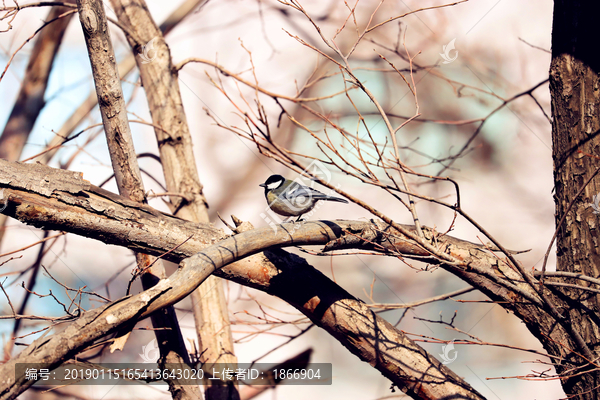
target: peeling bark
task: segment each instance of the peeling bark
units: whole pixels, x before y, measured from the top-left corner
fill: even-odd
[[[597,25],[597,3],[589,0],[571,1],[555,0],[552,42],[552,62],[550,68],[550,89],[552,97],[554,181],[555,185],[556,224],[567,214],[563,224],[558,227],[557,244],[557,270],[580,273],[595,277],[600,275],[599,219],[593,205],[594,199],[600,192],[600,175],[596,175],[580,196],[576,196],[584,184],[598,170],[600,151],[600,61],[597,54],[597,38],[592,33]],[[564,308],[566,317],[578,330],[596,359],[600,354],[600,300],[597,294],[566,288],[564,292],[569,304]],[[577,374],[562,381],[566,395],[577,395],[577,399],[597,399],[600,391],[600,374],[596,366],[581,362],[584,374]],[[555,353],[568,358],[574,356],[564,349]],[[570,372],[568,364],[556,366],[558,371]],[[574,280],[566,280],[570,283],[582,284]],[[566,212],[573,201],[571,212]]]
[[[216,247],[223,258],[230,253],[242,258],[242,233],[226,240],[224,233],[207,224],[195,224],[157,211],[148,206],[138,204],[91,185],[77,173],[54,170],[44,166],[0,161],[0,182],[7,205],[3,212],[23,222],[47,229],[63,230],[158,256],[171,250],[164,258],[178,262],[200,252],[210,243],[227,244],[229,239],[237,243],[235,248]],[[521,319],[551,354],[563,357],[556,368],[574,367],[570,362],[585,363],[575,349],[576,345],[563,325],[548,315],[546,307],[536,290],[524,282],[519,273],[504,260],[489,252],[486,247],[447,236],[440,236],[427,227],[423,229],[428,246],[436,248],[443,258],[431,256],[423,247],[392,227],[380,221],[306,221],[295,228],[291,223],[280,225],[276,233],[270,228],[253,230],[256,250],[289,245],[325,245],[325,250],[356,248],[420,259],[438,265],[472,285]],[[250,258],[237,261],[215,271],[215,275],[273,294],[294,306],[335,337],[354,354],[372,365],[415,398],[437,398],[420,396],[433,388],[416,388],[421,384],[410,372],[414,366],[424,367],[426,358],[432,362],[428,368],[438,369],[436,362],[417,346],[401,349],[391,343],[404,343],[403,335],[366,309],[364,305],[298,257],[279,250],[271,250]],[[574,300],[555,287],[548,286],[557,278],[547,277],[543,289],[545,295],[559,311],[569,309]],[[195,275],[174,289],[170,296],[186,296],[178,292],[193,282],[198,283],[205,275]],[[441,384],[437,375],[433,374],[429,383],[436,387]],[[403,229],[414,231],[414,227],[403,225]],[[15,183],[16,176],[28,177]],[[386,332],[383,337],[379,336],[382,329]],[[51,178],[57,173],[56,182]],[[197,257],[183,263],[193,262]],[[456,261],[449,264],[448,258]]]
[[[223,240],[222,232],[204,224],[194,224],[160,212],[94,187],[82,179],[80,175],[71,173],[74,181],[69,185],[70,191],[63,191],[55,185],[52,193],[44,195],[33,192],[38,188],[33,184],[27,185],[29,190],[7,185],[4,170],[19,171],[26,175],[32,165],[0,161],[0,183],[8,203],[4,213],[28,223],[47,225],[49,229],[65,230],[158,256],[181,245],[164,257],[172,261],[182,261],[177,272],[154,287],[139,294],[86,313],[64,332],[37,341],[0,369],[0,376],[8,376],[15,363],[28,361],[60,363],[95,340],[119,328],[122,324],[132,323],[182,299],[212,273],[278,296],[295,307],[336,338],[353,353],[376,368],[397,386],[415,398],[424,399],[446,398],[450,393],[460,398],[478,399],[482,397],[452,372],[355,298],[299,257],[280,250],[268,251],[250,260],[242,258],[265,249],[289,245],[322,245],[344,237],[356,237],[356,232],[366,235],[362,247],[371,247],[375,241],[392,252],[407,240],[393,230],[387,229],[395,238],[383,233],[386,224],[354,221],[313,221],[304,223],[292,234],[286,232],[293,224],[282,225],[276,233],[269,227],[245,232]],[[28,383],[18,377],[17,382],[11,381],[0,385],[0,398],[13,398],[27,388]],[[459,243],[465,255],[482,247],[455,239],[457,252]],[[31,181],[56,171],[41,165],[42,170]],[[70,347],[61,346],[69,336]],[[201,250],[210,242],[219,244]]]

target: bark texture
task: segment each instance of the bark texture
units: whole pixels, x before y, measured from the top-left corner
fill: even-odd
[[[520,273],[506,261],[490,253],[487,247],[446,236],[440,236],[428,228],[424,228],[426,247],[436,249],[437,257],[397,229],[381,222],[333,221],[310,221],[301,224],[294,233],[292,224],[280,225],[276,233],[270,228],[257,231],[255,246],[260,249],[284,245],[326,244],[324,250],[356,248],[411,257],[437,264],[469,283],[521,319],[552,355],[563,354],[556,368],[572,368],[581,362],[579,344],[572,336],[574,326],[563,318],[559,321],[549,316],[547,301],[560,311],[573,308],[575,300],[553,285],[556,278],[547,277],[543,287],[545,301],[540,297],[538,290],[524,282]],[[4,213],[23,222],[46,229],[67,231],[157,256],[172,250],[163,257],[172,261],[180,261],[198,252],[209,244],[223,240],[223,233],[206,224],[195,224],[157,211],[93,186],[73,172],[57,170],[40,165],[31,165],[0,160],[0,183],[6,204]],[[216,271],[217,275],[273,294],[293,305],[336,338],[352,352],[375,367],[414,398],[438,398],[429,389],[420,390],[421,378],[436,387],[441,384],[437,375],[421,375],[430,368],[438,369],[433,359],[417,380],[411,371],[417,366],[425,368],[425,356],[418,347],[401,347],[391,343],[406,343],[395,329],[365,308],[363,303],[355,299],[299,258],[279,250],[268,252],[257,263],[256,256],[236,262]],[[175,285],[170,298],[184,296],[180,291],[205,279],[201,272],[201,278],[190,276]],[[414,227],[402,225],[401,229],[414,232]],[[225,257],[231,250],[222,246],[222,253]],[[579,296],[583,289],[578,289],[573,296]],[[160,307],[170,304],[165,300]]]
[[[553,149],[556,215],[557,225],[566,213],[564,223],[558,227],[557,246],[557,270],[575,272],[595,277],[600,275],[599,223],[597,205],[593,206],[595,198],[600,192],[600,175],[596,176],[577,198],[577,194],[587,181],[598,171],[600,152],[600,59],[597,54],[597,35],[592,34],[597,26],[597,2],[589,0],[571,1],[555,0],[552,42],[552,61],[550,69],[550,88],[552,97],[553,133]],[[600,307],[598,294],[566,289],[570,305],[564,309],[565,316],[579,331],[595,358],[600,354]],[[557,348],[556,355],[578,361],[586,373],[573,375],[562,381],[565,392],[568,396],[576,395],[578,399],[598,399],[600,375],[597,369],[566,349]],[[568,368],[560,363],[556,368],[561,372]],[[575,202],[569,212],[570,202]]]
[[[136,58],[153,122],[168,192],[178,193],[184,196],[171,198],[175,208],[174,214],[182,218],[198,222],[209,223],[208,206],[203,194],[193,152],[192,137],[187,121],[179,88],[178,77],[173,66],[171,55],[163,36],[151,16],[144,0],[110,0],[120,22],[136,36],[128,39],[134,53],[142,53]],[[201,361],[205,364],[218,363],[227,364],[234,371],[237,367],[237,359],[235,354],[223,284],[220,278],[211,276],[192,294],[193,312],[202,356]],[[236,388],[218,384],[212,385],[214,381],[206,380],[206,400],[238,400],[239,396]]]
[[[0,398],[14,398],[29,385],[20,377],[13,381],[14,363],[32,360],[59,364],[87,345],[125,324],[144,317],[187,296],[213,271],[221,276],[280,297],[295,307],[337,339],[354,354],[372,365],[413,398],[423,399],[462,398],[483,398],[461,379],[358,300],[300,258],[280,250],[270,251],[256,257],[240,259],[265,249],[289,245],[323,245],[356,247],[379,251],[413,251],[415,255],[422,254],[413,243],[385,224],[354,221],[313,221],[304,223],[291,235],[292,224],[283,225],[275,232],[269,227],[245,232],[223,240],[223,233],[207,225],[200,225],[182,220],[92,186],[77,173],[53,169],[40,165],[0,162],[0,186],[4,188],[9,203],[3,212],[22,221],[59,230],[63,229],[158,256],[172,249],[164,258],[178,262],[200,253],[182,263],[175,274],[142,293],[86,313],[63,332],[37,341],[0,369],[0,376],[9,376],[8,380],[0,383]],[[487,254],[481,246],[449,237],[444,251],[467,262],[480,258],[479,263],[497,261],[496,257]],[[206,247],[211,242],[218,245]]]
[[[61,127],[57,134],[49,143],[47,149],[51,149],[36,159],[42,163],[48,164],[57,152],[61,145],[84,120],[87,116],[97,104],[97,94],[93,90],[84,101],[67,119]],[[164,36],[170,32],[195,8],[207,0],[186,0],[171,14],[167,18],[159,27]],[[136,66],[134,55],[129,55],[118,64],[118,75],[122,78],[128,75]]]
[[[130,37],[128,39],[138,57],[138,61],[142,83],[145,88],[153,123],[160,127],[155,129],[160,155],[164,170],[170,172],[165,175],[167,189],[171,192],[189,195],[191,197],[175,197],[171,200],[175,205],[175,215],[181,218],[198,222],[207,222],[207,207],[195,162],[192,139],[179,90],[179,84],[176,75],[172,74],[173,67],[170,52],[160,31],[150,16],[144,2],[139,0],[112,0],[112,4],[119,19],[135,35],[135,39]],[[146,58],[142,59],[140,54],[144,54],[144,46],[151,46],[153,51],[146,48]],[[197,218],[206,218],[201,221]]]
[[[62,230],[156,255],[172,250],[165,258],[178,261],[223,238],[223,232],[209,225],[192,223],[159,212],[146,205],[141,205],[93,186],[73,172],[56,170],[44,166],[0,161],[0,185],[4,191],[4,199],[8,202],[4,213],[22,221],[45,229]],[[486,247],[446,236],[441,237],[429,229],[425,229],[426,241],[440,253],[456,261],[451,264],[433,256],[420,245],[386,224],[377,224],[335,221],[336,229],[350,232],[327,243],[325,250],[361,248],[379,252],[386,249],[406,257],[412,257],[438,264],[478,289],[523,320],[534,335],[556,354],[567,349],[576,349],[576,343],[563,341],[569,336],[571,325],[565,326],[564,320],[559,324],[547,314],[545,305],[535,289],[523,282],[522,276],[504,260],[488,252]],[[216,273],[245,285],[268,291],[272,275],[260,267],[248,271],[249,265],[238,271],[230,266]],[[569,299],[550,286],[554,278],[547,278],[544,292],[558,309],[569,307]],[[278,232],[283,235],[293,227],[290,223]],[[289,295],[285,291],[280,295],[287,301]],[[384,242],[383,247],[368,242]],[[305,225],[317,224],[311,221]],[[402,226],[409,231],[410,226]]]
[[[77,0],[79,18],[83,29],[99,104],[108,144],[112,164],[120,167],[114,168],[115,178],[121,195],[139,202],[146,200],[142,182],[136,155],[133,146],[124,99],[113,48],[108,29],[107,21],[102,2],[93,0]]]
[[[124,101],[118,71],[114,62],[115,56],[111,48],[93,55],[98,49],[92,47],[93,42],[111,43],[108,30],[99,29],[95,32],[98,36],[94,42],[92,34],[86,37],[96,88],[102,87],[105,77],[116,77],[115,96],[106,96],[104,92],[98,92],[98,97],[105,100],[99,104],[102,117],[110,115],[126,116],[123,118],[103,118],[114,174],[123,178],[117,181],[119,192],[123,196],[141,204],[146,203],[141,175],[136,156]],[[159,365],[174,364],[190,367],[190,361],[174,307],[168,306],[156,312],[151,318],[160,351]],[[148,290],[167,276],[162,261],[143,253],[135,252],[137,267],[140,274],[143,289]],[[201,393],[198,386],[180,384],[174,379],[166,378],[172,398],[181,400],[201,398]],[[86,8],[103,9],[102,1],[97,0],[79,0],[78,4],[80,12]],[[96,15],[102,26],[108,26],[103,12]],[[130,331],[125,332],[128,336]]]

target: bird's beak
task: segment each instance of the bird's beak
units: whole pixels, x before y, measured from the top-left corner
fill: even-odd
[[[264,183],[258,185],[261,187],[266,187],[266,184]]]

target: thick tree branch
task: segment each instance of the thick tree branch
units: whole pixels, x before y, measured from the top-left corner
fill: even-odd
[[[140,204],[147,203],[144,194],[145,192],[133,143],[133,139],[127,118],[127,112],[116,63],[102,2],[97,0],[77,0],[80,17],[88,7],[95,12],[100,28],[92,32],[86,31],[86,25],[82,18],[82,25],[86,33],[86,42],[98,93],[98,97],[113,168],[116,177],[123,177],[116,182],[121,195]],[[176,364],[189,368],[189,358],[174,307],[169,306],[152,315],[152,324],[155,329],[160,354],[159,365]],[[141,252],[135,252],[137,267],[141,277],[142,286],[145,290],[149,289],[167,276],[162,261]],[[199,387],[192,385],[182,385],[174,379],[166,378],[172,398],[181,400],[202,398]],[[97,43],[107,43],[105,51],[98,51]],[[115,94],[107,97],[105,90],[98,90],[106,86]],[[119,332],[128,336],[132,331]],[[113,86],[105,85],[108,80]]]
[[[305,274],[286,273],[288,269],[307,270],[311,267],[302,260],[298,260],[295,265],[288,266],[272,279],[271,289],[279,289],[273,294],[285,297],[315,322],[326,329],[345,345],[360,351],[357,355],[370,362],[395,384],[415,398],[428,399],[439,399],[453,393],[460,398],[477,399],[481,397],[458,377],[387,322],[369,310],[367,306],[330,281],[328,288],[316,287]],[[174,304],[188,295],[212,273],[226,265],[267,248],[284,245],[305,245],[324,244],[340,235],[341,231],[335,223],[320,222],[302,225],[293,235],[276,233],[269,227],[242,233],[224,240],[181,262],[180,267],[171,277],[160,281],[156,286],[139,294],[107,305],[86,313],[63,332],[37,340],[23,352],[0,369],[4,376],[10,376],[9,370],[14,371],[14,364],[18,362],[42,362],[57,366],[68,357],[74,355],[86,345],[124,325],[148,316],[165,306]],[[31,383],[21,376],[0,387],[3,398],[12,398]],[[269,257],[277,257],[278,250]],[[283,288],[288,293],[279,293]]]
[[[122,198],[92,185],[75,172],[58,170],[40,165],[31,165],[0,160],[0,186],[4,190],[5,214],[41,228],[67,231],[158,256],[171,250],[164,258],[177,262],[199,252],[208,245],[224,239],[224,233],[209,225],[191,223]],[[507,263],[486,251],[486,247],[447,236],[437,236],[431,229],[424,228],[425,239],[440,252],[455,260],[451,265],[440,263],[439,258],[426,258],[431,255],[419,245],[392,227],[382,222],[334,221],[310,221],[300,224],[293,233],[294,224],[283,224],[275,234],[271,228],[252,231],[261,232],[260,247],[288,245],[326,245],[326,250],[359,248],[437,263],[475,287],[521,318],[552,354],[568,352],[567,360],[581,361],[577,354],[568,349],[573,344],[563,341],[569,335],[539,307],[540,301],[536,294]],[[382,341],[356,340],[365,336],[377,338],[376,330],[384,329],[398,343],[403,343],[401,335],[384,321],[371,316],[367,308],[301,259],[279,250],[258,256],[260,262],[244,261],[233,263],[215,272],[219,276],[276,295],[296,307],[362,359],[371,363],[399,386],[407,385],[407,376],[399,378],[394,371],[407,372],[398,360],[408,361],[408,353],[397,354],[398,347],[381,349]],[[560,294],[545,288],[559,308],[566,305]],[[410,226],[403,225],[404,230],[413,230]],[[221,247],[224,256],[227,248]],[[198,281],[196,276],[189,281]],[[241,234],[232,238],[239,239]]]
[[[250,231],[225,239],[182,264],[177,272],[143,293],[86,313],[63,332],[36,342],[0,370],[0,374],[13,369],[15,362],[33,361],[59,364],[93,341],[117,329],[120,325],[133,322],[182,299],[216,269],[231,262],[217,273],[221,276],[254,287],[280,297],[297,308],[363,360],[372,364],[395,384],[416,398],[439,398],[453,392],[467,398],[481,398],[454,374],[362,303],[298,257],[279,250],[256,256],[261,262],[234,261],[267,248],[289,245],[322,245],[344,237],[348,231],[364,236],[363,246],[370,247],[377,241],[391,252],[400,249],[409,250],[416,247],[399,236],[391,241],[394,230],[384,235],[385,225],[371,222],[344,221],[328,222],[305,222],[292,234],[288,231],[293,225],[281,226],[276,233],[269,227]],[[52,169],[41,165],[29,165],[0,161],[0,183],[9,202],[3,212],[22,221],[55,229],[62,225],[69,231],[159,256],[181,244],[164,258],[180,261],[196,254],[209,243],[223,238],[222,232],[211,227],[184,221],[94,187],[73,172]],[[28,384],[21,378],[7,383],[0,392],[6,398],[12,398],[23,391]],[[466,247],[475,250],[478,246],[464,242]],[[15,173],[22,177],[17,182]]]
[[[203,194],[193,150],[191,133],[187,121],[177,77],[173,67],[170,51],[161,32],[155,24],[144,0],[110,0],[121,24],[125,26],[144,43],[153,43],[154,51],[150,62],[139,57],[136,59],[151,114],[168,192],[178,193],[182,196],[170,197],[175,205],[174,214],[184,219],[205,223],[209,222],[207,202]],[[192,296],[194,318],[201,351],[201,362],[227,364],[235,370],[237,366],[223,282],[219,278],[211,276]],[[237,388],[230,385],[224,385],[211,380],[206,380],[206,400],[217,400],[222,399],[235,400],[239,398]],[[134,53],[139,51],[139,44],[129,37],[127,38]]]

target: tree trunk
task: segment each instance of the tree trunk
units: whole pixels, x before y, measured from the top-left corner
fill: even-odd
[[[557,226],[566,212],[566,218],[559,228],[557,239],[557,270],[575,272],[595,277],[599,277],[600,253],[598,238],[598,210],[591,204],[600,191],[600,175],[596,175],[577,198],[578,193],[591,176],[597,173],[600,153],[599,121],[598,112],[600,108],[599,63],[597,53],[596,35],[592,34],[596,26],[597,4],[590,0],[575,1],[555,0],[552,45],[552,61],[550,69],[550,88],[552,99],[553,124],[552,128],[556,214]],[[567,316],[578,329],[591,351],[597,356],[599,352],[600,330],[600,319],[598,315],[599,300],[597,294],[567,289],[565,293],[572,299],[571,311]],[[595,369],[588,373],[563,379],[562,384],[567,395],[577,395],[581,399],[597,398],[600,381],[600,373]],[[557,365],[558,372],[565,372]],[[574,202],[569,212],[570,202]]]
[[[154,48],[154,54],[147,54],[154,58],[150,61],[138,58],[137,63],[153,122],[166,184],[168,191],[186,196],[171,199],[175,206],[174,215],[191,221],[209,223],[208,205],[204,196],[193,151],[192,137],[183,106],[177,74],[173,72],[173,66],[170,51],[160,31],[153,21],[144,0],[110,0],[115,12],[121,23],[128,28],[141,43]],[[215,363],[227,364],[232,370],[237,369],[237,359],[235,355],[227,305],[223,283],[219,277],[209,277],[192,295],[193,310],[201,355],[201,361],[210,371],[210,364]],[[206,380],[205,396],[207,400],[239,400],[239,395],[236,387],[218,384],[212,380]],[[130,36],[129,40],[134,52],[140,47]]]

